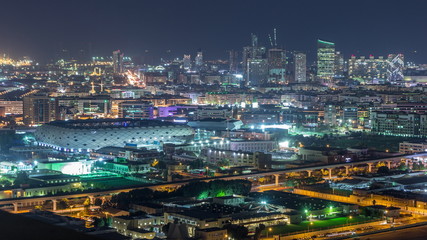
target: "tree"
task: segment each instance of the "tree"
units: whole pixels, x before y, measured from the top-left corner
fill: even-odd
[[[98,198],[95,198],[94,203],[95,206],[101,206],[102,204],[102,199]]]
[[[420,162],[414,162],[412,168],[414,170],[418,170],[416,171],[423,170],[425,169],[424,165]]]
[[[105,223],[104,218],[99,218],[95,217],[94,220],[94,224],[93,222],[94,227],[99,228],[104,227],[105,225]]]
[[[195,160],[191,162],[190,161],[189,167],[190,165],[191,169],[200,169],[204,167],[204,165],[203,160],[199,159],[197,159]]]
[[[112,222],[112,218],[110,217],[104,217],[105,226],[111,226]]]
[[[388,174],[389,172],[389,168],[386,166],[382,166],[378,168],[377,173],[382,174]]]
[[[161,229],[164,234],[167,235],[168,234],[171,223],[170,222],[167,224],[162,226],[162,229]]]
[[[147,215],[147,213],[143,211],[135,211],[137,212],[133,212],[128,215],[132,216],[143,216]]]
[[[17,172],[17,176],[14,182],[14,186],[15,185],[27,184],[29,182],[29,178],[27,173],[23,171],[19,171],[21,172]]]
[[[58,209],[63,210],[69,208],[69,203],[68,199],[64,198],[65,199],[62,199],[58,202],[57,207]]]
[[[266,229],[265,225],[263,224],[259,224],[258,228],[257,226],[255,230],[254,240],[258,240],[260,238],[262,231]]]
[[[246,238],[248,234],[248,228],[247,228],[243,226],[231,224],[227,224],[229,225],[224,226],[224,229],[226,229],[228,234],[229,235],[233,238],[237,240],[242,240]]]
[[[398,167],[398,170],[402,170],[403,171],[407,170],[407,167],[405,163],[401,162]]]
[[[376,204],[376,200],[374,199],[373,201],[372,199],[372,203],[375,207]]]

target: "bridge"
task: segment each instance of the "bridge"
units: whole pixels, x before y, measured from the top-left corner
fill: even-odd
[[[0,199],[0,206],[13,205],[15,213],[17,212],[19,206],[29,206],[40,205],[47,201],[53,201],[53,209],[56,210],[56,204],[57,200],[65,198],[75,199],[80,198],[90,198],[91,202],[97,197],[106,198],[110,197],[115,194],[123,192],[127,192],[138,189],[143,189],[147,188],[155,190],[169,188],[175,188],[191,182],[202,181],[223,180],[246,179],[256,177],[275,176],[275,185],[279,186],[279,176],[284,174],[298,172],[307,172],[309,177],[314,170],[328,169],[329,173],[329,177],[332,178],[332,170],[339,168],[346,168],[346,174],[349,175],[349,168],[353,166],[358,166],[363,165],[368,168],[368,172],[372,172],[372,166],[377,163],[384,162],[391,169],[392,164],[399,163],[403,160],[405,160],[407,166],[412,159],[422,159],[423,161],[427,161],[427,153],[418,153],[416,154],[411,154],[399,155],[391,157],[386,157],[374,159],[364,160],[353,162],[349,162],[310,166],[292,168],[263,171],[253,173],[241,174],[237,175],[212,177],[201,179],[194,179],[154,184],[149,184],[135,187],[95,191],[80,193],[74,193],[49,196],[26,197],[16,198]]]

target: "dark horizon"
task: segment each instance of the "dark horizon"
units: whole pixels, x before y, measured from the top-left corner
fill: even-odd
[[[353,2],[332,0],[318,1],[287,1],[273,0],[263,1],[243,0],[227,1],[223,0],[204,2],[194,0],[172,1],[136,1],[132,0],[118,1],[86,1],[78,0],[70,2],[49,0],[33,1],[18,0],[3,3],[0,18],[0,53],[6,53],[14,57],[29,56],[40,62],[49,62],[61,48],[68,49],[75,58],[81,48],[92,56],[110,56],[113,50],[120,49],[128,56],[147,58],[146,49],[149,53],[149,57],[159,63],[160,57],[182,57],[184,53],[191,54],[193,59],[198,48],[204,49],[204,59],[228,59],[227,50],[233,49],[241,51],[243,46],[249,45],[251,32],[258,35],[260,44],[269,47],[268,34],[273,34],[273,28],[277,28],[277,44],[287,49],[308,52],[310,62],[314,60],[317,38],[335,42],[337,51],[343,52],[346,58],[351,55],[364,55],[385,56],[390,53],[404,53],[407,61],[427,62],[427,33],[423,32],[427,24],[427,16],[423,11],[427,6],[427,2],[420,0],[398,1],[372,1],[364,0]]]

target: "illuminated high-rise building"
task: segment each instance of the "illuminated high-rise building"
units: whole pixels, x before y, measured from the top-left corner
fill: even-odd
[[[300,82],[298,83],[305,82],[306,82],[307,67],[306,66],[306,54],[302,53],[297,53],[295,54],[294,55],[294,63],[295,67],[294,72],[294,78],[295,82]]]
[[[334,43],[321,40],[318,40],[317,43],[317,77],[320,79],[326,80],[330,80],[334,77],[335,63],[335,45]]]
[[[334,77],[338,78],[342,78],[344,77],[345,67],[345,62],[343,54],[341,52],[337,51],[335,54],[334,67]]]
[[[357,80],[383,80],[387,79],[388,61],[381,56],[377,58],[371,55],[367,58],[363,56],[359,58],[353,55],[348,61],[348,73],[350,78]]]
[[[404,55],[402,54],[389,54],[388,57],[388,65],[389,63],[388,70],[388,81],[393,82],[403,81],[404,77],[403,71],[404,69]]]
[[[113,69],[114,73],[123,73],[124,69],[123,64],[123,60],[124,54],[119,50],[115,51],[113,51]]]
[[[199,70],[200,71],[203,65],[203,53],[201,49],[199,49],[195,58],[195,63],[197,70]]]
[[[190,70],[191,68],[191,55],[184,55],[183,60],[183,66],[184,70]]]
[[[256,35],[252,34],[251,37],[251,46],[244,48],[243,53],[243,59],[244,69],[246,84],[250,86],[259,86],[267,82],[268,78],[268,60],[266,57],[266,47],[258,47],[258,39]]]
[[[234,50],[230,50],[229,53],[229,72],[232,73],[237,73],[238,67],[238,52]]]
[[[251,34],[251,46],[248,46],[243,48],[242,61],[245,73],[247,71],[246,67],[248,66],[248,60],[251,59],[259,59],[266,58],[266,48],[264,47],[259,47],[258,44],[258,38],[255,34]]]
[[[277,48],[273,48],[268,50],[268,59],[269,77],[269,81],[274,82],[284,82],[285,80],[286,68],[286,61],[285,52],[283,49]]]
[[[268,76],[268,63],[267,59],[249,59],[247,63],[247,67],[246,76],[247,85],[252,86],[259,86],[267,82]]]
[[[56,100],[46,94],[41,94],[39,95],[33,95],[27,96],[23,98],[23,120],[26,125],[38,125],[50,122],[56,120]]]

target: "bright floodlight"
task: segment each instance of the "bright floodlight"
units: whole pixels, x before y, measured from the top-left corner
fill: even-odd
[[[288,148],[289,146],[289,141],[283,141],[285,142],[281,142],[280,141],[279,146],[283,148]]]

